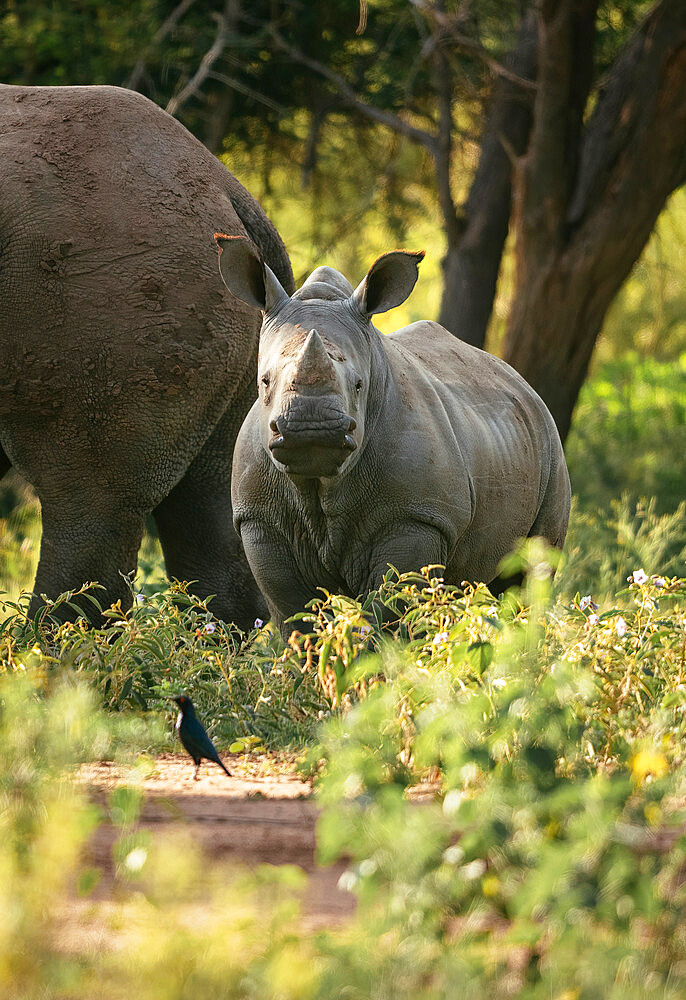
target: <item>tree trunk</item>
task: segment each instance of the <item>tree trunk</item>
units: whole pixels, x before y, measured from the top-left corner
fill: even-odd
[[[512,157],[522,154],[527,145],[532,117],[533,92],[507,78],[501,76],[494,86],[489,116],[484,131],[479,162],[467,200],[459,216],[459,230],[453,234],[447,226],[448,248],[443,261],[443,288],[439,322],[461,339],[478,347],[483,347],[487,327],[492,310],[499,270],[511,212]],[[524,17],[516,46],[507,61],[507,68],[524,80],[533,80],[536,72],[536,18],[531,12]]]
[[[515,187],[517,282],[504,356],[542,396],[552,412],[563,440],[568,432],[573,411],[607,309],[640,254],[670,193],[686,180],[686,4],[681,0],[665,0],[657,5],[614,64],[591,117],[576,142],[574,124],[559,118],[559,108],[571,106],[570,88],[577,86],[574,57],[566,65],[562,54],[570,35],[571,18],[578,15],[579,3],[550,4],[555,13],[546,20],[545,3],[539,21],[539,89],[530,146],[517,171]]]

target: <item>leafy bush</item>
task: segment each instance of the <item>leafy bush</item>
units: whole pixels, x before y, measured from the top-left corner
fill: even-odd
[[[595,509],[606,510],[611,499],[625,493],[634,501],[647,496],[655,496],[659,513],[672,513],[684,499],[684,480],[683,459],[678,458],[686,453],[686,352],[675,359],[661,360],[640,357],[636,352],[630,352],[622,357],[602,364],[583,386],[575,412],[573,424],[565,449],[573,488],[581,510]]]
[[[619,499],[610,501],[608,508],[602,510],[582,509],[574,497],[562,564],[556,578],[556,587],[570,598],[577,590],[586,591],[593,590],[598,595],[608,598],[620,590],[633,568],[643,566],[649,571],[669,575],[681,575],[686,561],[686,501],[681,502],[672,513],[659,514],[656,499],[634,501],[627,493]]]
[[[298,900],[303,881],[296,871],[268,869],[240,876],[206,866],[190,843],[142,837],[134,832],[139,793],[122,787],[110,797],[109,818],[120,827],[113,949],[66,954],[53,933],[61,904],[77,891],[86,892],[97,876],[79,866],[79,852],[96,819],[68,775],[79,760],[113,751],[111,725],[128,713],[99,713],[81,682],[88,680],[102,695],[108,655],[121,666],[148,652],[154,670],[158,657],[143,639],[178,629],[178,670],[209,670],[201,654],[248,657],[231,636],[202,633],[210,614],[198,601],[136,603],[129,617],[112,620],[91,644],[80,629],[13,619],[2,636],[6,676],[0,679],[0,914],[0,983],[13,999],[139,996],[141,1000],[190,1000],[194,997],[380,1000],[517,996],[522,1000],[681,997],[686,989],[686,747],[685,580],[649,576],[637,568],[619,600],[598,608],[588,594],[555,604],[550,589],[551,554],[534,541],[521,550],[528,572],[525,592],[495,600],[483,586],[461,590],[443,585],[438,570],[393,577],[364,604],[328,594],[310,611],[277,662],[333,708],[308,765],[318,772],[320,858],[349,858],[342,884],[358,895],[358,915],[341,928],[311,934],[299,924]],[[25,644],[36,639],[52,645],[50,654]]]
[[[13,672],[29,669],[49,683],[63,673],[80,675],[92,685],[102,706],[112,712],[128,708],[145,713],[170,714],[176,710],[170,699],[183,691],[192,697],[212,737],[218,737],[220,749],[237,740],[268,741],[273,748],[311,740],[317,720],[328,706],[305,657],[303,664],[284,649],[281,639],[259,626],[247,636],[215,619],[206,603],[189,595],[182,585],[151,596],[136,594],[131,608],[124,613],[119,604],[103,610],[97,600],[98,586],[86,586],[77,592],[68,592],[55,601],[49,601],[31,618],[28,613],[28,594],[18,602],[5,602],[0,608],[0,671]],[[84,614],[76,600],[91,602],[105,617],[105,625],[95,629],[84,621],[59,623],[55,613],[60,606],[68,603],[76,614]]]
[[[461,595],[434,578],[400,578],[407,642],[386,639],[377,652],[348,667],[348,678],[358,684],[357,703],[348,714],[327,724],[323,741],[324,771],[318,789],[325,810],[318,830],[321,858],[352,857],[347,883],[360,897],[354,948],[336,949],[350,997],[679,997],[686,988],[686,828],[685,795],[686,671],[684,664],[684,582],[648,578],[639,570],[629,589],[630,608],[594,608],[590,598],[576,599],[572,608],[550,606],[544,556],[531,547],[527,607],[493,600],[482,587]],[[318,630],[326,622],[328,657],[344,655],[351,613],[331,617],[334,599],[319,611]],[[412,800],[424,776],[439,792],[419,807]]]

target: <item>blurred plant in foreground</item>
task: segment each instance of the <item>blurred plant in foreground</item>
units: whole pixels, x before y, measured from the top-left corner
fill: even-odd
[[[530,539],[518,555],[527,576],[523,591],[496,599],[484,588],[446,587],[437,567],[399,577],[395,573],[364,603],[327,594],[304,616],[286,648],[273,657],[287,676],[302,677],[333,711],[311,753],[322,811],[317,834],[319,858],[349,860],[340,884],[358,896],[357,915],[341,927],[310,933],[300,919],[301,873],[288,867],[238,874],[210,866],[185,837],[137,830],[140,792],[118,787],[109,798],[109,819],[117,828],[114,901],[102,910],[92,901],[104,946],[64,945],[60,937],[61,914],[98,879],[79,856],[97,819],[70,776],[78,761],[113,753],[120,738],[111,729],[133,715],[96,711],[86,680],[102,695],[108,649],[147,650],[145,638],[180,615],[179,661],[188,670],[210,639],[230,648],[220,626],[207,634],[208,611],[196,602],[138,610],[113,621],[108,639],[84,645],[78,625],[66,630],[17,618],[4,629],[4,677],[0,679],[0,984],[12,999],[122,1000],[134,991],[140,1000],[188,1000],[200,996],[259,1000],[369,1000],[441,1000],[488,997],[677,1000],[686,988],[686,694],[684,581],[634,568],[619,602],[604,606],[590,593],[555,604],[551,581],[554,553]]]
[[[325,726],[319,796],[324,809],[317,836],[321,859],[352,858],[344,884],[358,895],[360,907],[347,949],[336,943],[335,953],[346,969],[347,997],[488,997],[679,998],[686,988],[686,702],[684,581],[650,578],[640,567],[631,576],[628,608],[597,609],[591,596],[576,597],[570,609],[552,605],[548,555],[534,539],[522,551],[529,574],[522,604],[507,598],[497,603],[482,589],[459,594],[427,571],[423,584],[402,576],[396,587],[404,589],[409,643],[386,639],[375,654],[360,657],[356,675],[386,679],[363,692],[350,712]],[[415,803],[424,777],[432,794]]]

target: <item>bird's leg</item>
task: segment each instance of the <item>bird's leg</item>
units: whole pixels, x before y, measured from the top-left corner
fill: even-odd
[[[199,762],[195,765],[194,780],[198,780],[198,774],[201,764],[201,762]]]

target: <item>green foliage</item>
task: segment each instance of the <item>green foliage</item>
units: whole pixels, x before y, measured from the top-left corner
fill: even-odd
[[[686,452],[686,352],[673,359],[662,361],[630,354],[602,365],[582,388],[566,450],[573,489],[582,508],[602,507],[620,492],[627,492],[633,500],[655,495],[661,512],[673,512],[684,498],[684,469],[682,457]]]
[[[127,708],[168,718],[177,711],[170,698],[183,692],[191,696],[213,739],[217,738],[220,748],[241,739],[267,740],[272,747],[301,743],[311,737],[319,713],[328,707],[306,662],[302,666],[270,631],[257,628],[246,636],[214,619],[207,603],[189,595],[183,586],[150,596],[136,594],[131,610],[124,613],[119,605],[103,610],[104,626],[93,629],[82,617],[75,622],[59,623],[57,612],[67,604],[74,613],[83,615],[83,604],[88,601],[99,610],[97,587],[85,587],[49,602],[31,618],[28,613],[28,594],[18,602],[5,602],[0,608],[0,672],[12,673],[30,669],[50,685],[60,675],[81,675],[90,682],[104,708],[117,712]]]
[[[635,357],[671,362],[675,365],[675,383],[683,394],[683,360],[679,367],[678,355],[686,349],[686,291],[683,280],[683,248],[686,243],[686,191],[680,188],[669,199],[639,260],[608,311],[601,336],[597,344],[595,360],[601,364],[624,356],[628,351],[635,364]]]
[[[115,754],[130,760],[129,748],[141,742],[142,730],[133,718],[126,721],[107,719],[98,708],[93,692],[84,685],[73,684],[73,678],[62,678],[51,686],[47,698],[41,693],[45,684],[22,669],[0,677],[0,995],[17,1000],[37,1000],[44,997],[71,997],[81,977],[80,962],[53,947],[66,894],[91,889],[98,881],[97,871],[83,867],[82,850],[101,818],[99,810],[86,801],[82,787],[72,779],[74,770],[81,762]]]
[[[97,883],[98,873],[78,860],[86,838],[100,820],[70,776],[80,761],[111,752],[113,715],[99,712],[75,668],[51,675],[42,662],[0,677],[0,989],[15,1000],[138,996],[142,1000],[189,1000],[197,996],[269,1000],[368,1000],[437,1000],[509,996],[530,1000],[678,999],[686,988],[686,813],[686,751],[685,580],[651,578],[638,569],[620,600],[600,609],[577,595],[571,606],[554,603],[550,580],[552,554],[533,540],[519,553],[528,574],[521,601],[512,594],[496,601],[483,586],[464,591],[443,585],[435,568],[418,575],[393,576],[365,606],[331,594],[311,610],[311,638],[292,639],[291,658],[319,663],[323,686],[340,658],[345,676],[338,699],[343,707],[324,726],[313,759],[319,771],[318,853],[323,860],[349,859],[341,884],[358,896],[357,914],[346,925],[312,933],[299,920],[302,874],[287,867],[242,875],[207,865],[189,840],[136,832],[141,795],[134,783],[116,788],[109,799],[108,816],[117,833],[114,902],[102,913],[93,899],[89,913],[107,921],[107,948],[63,947],[60,914]],[[178,611],[188,630],[207,615],[196,603]],[[366,631],[382,608],[400,627]],[[152,619],[131,614],[141,632]]]
[[[683,808],[686,712],[683,581],[631,583],[632,609],[596,611],[577,599],[568,611],[549,604],[544,553],[532,547],[527,552],[530,570],[526,609],[508,600],[497,603],[482,589],[462,595],[432,579],[400,578],[409,641],[388,640],[358,668],[368,679],[383,676],[346,716],[326,724],[323,741],[324,771],[318,789],[324,812],[318,833],[322,859],[353,858],[346,884],[358,895],[360,909],[349,938],[358,948],[336,947],[351,997],[517,996],[522,997],[679,997],[686,987],[685,893],[680,873],[686,860]],[[424,775],[440,793],[419,806],[412,799]],[[487,657],[469,655],[485,644],[491,649]],[[326,606],[319,611],[319,627],[328,616]],[[341,620],[341,639],[349,625]]]
[[[620,589],[630,572],[637,567],[643,567],[650,571],[676,575],[682,573],[686,557],[686,502],[682,502],[672,513],[659,514],[656,498],[634,502],[627,493],[618,500],[612,500],[602,509],[582,509],[575,498],[564,550],[564,564],[558,575],[560,591],[570,596],[577,591],[587,592],[592,591],[598,596],[605,597]]]
[[[307,614],[314,632],[319,675],[333,705],[362,700],[371,692],[386,702],[395,691],[393,739],[401,739],[398,761],[410,762],[414,758],[415,717],[425,702],[434,702],[452,686],[456,699],[476,693],[492,698],[496,691],[516,685],[528,668],[540,672],[574,669],[579,677],[586,676],[593,689],[583,706],[577,706],[581,754],[608,767],[619,751],[645,732],[647,706],[672,706],[674,712],[664,717],[658,738],[669,735],[670,741],[686,736],[682,694],[686,671],[683,661],[684,583],[677,578],[650,576],[638,567],[623,592],[600,608],[590,595],[549,604],[551,560],[560,554],[543,550],[539,540],[528,540],[519,554],[529,565],[529,580],[523,596],[512,590],[498,601],[484,585],[460,589],[443,584],[439,567],[428,568],[421,574],[388,574],[384,585],[361,603],[329,594]],[[392,623],[369,627],[376,619]],[[370,642],[378,651],[369,655]]]

